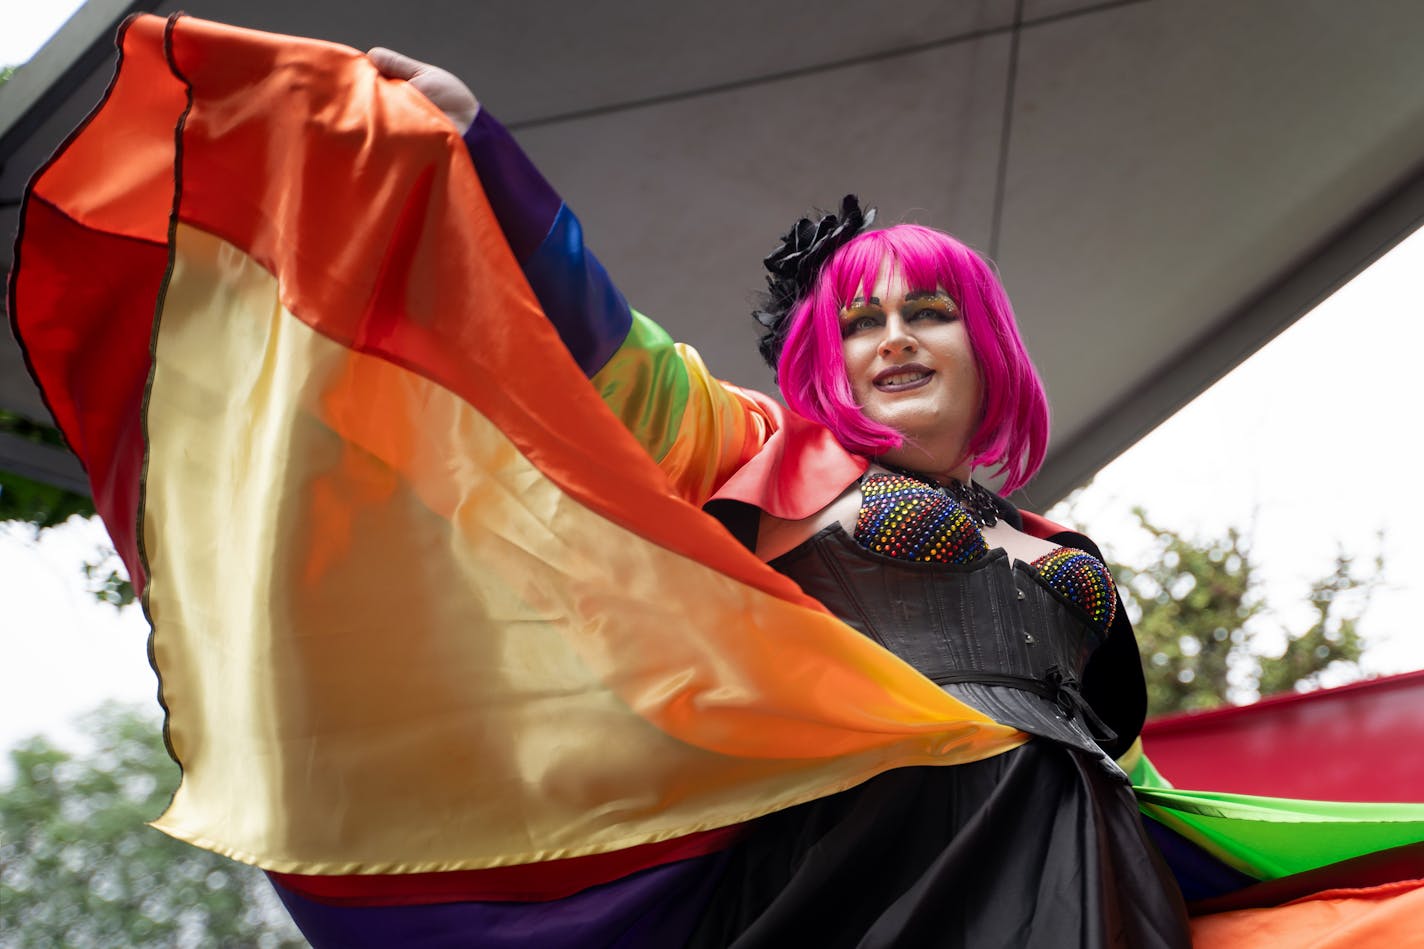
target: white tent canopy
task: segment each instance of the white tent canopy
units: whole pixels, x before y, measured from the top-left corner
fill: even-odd
[[[128,11],[185,12],[244,26],[402,50],[460,73],[517,136],[583,220],[589,240],[632,303],[699,348],[717,373],[765,389],[771,378],[756,356],[749,309],[762,278],[759,260],[796,216],[852,190],[879,207],[882,221],[914,220],[952,231],[996,258],[1054,405],[1055,440],[1030,500],[1039,508],[1062,496],[1408,233],[1424,218],[1424,5],[1406,0],[1365,0],[1348,4],[1291,0],[1145,0],[1099,3],[1052,0],[910,0],[892,5],[825,0],[573,3],[566,0],[429,0],[405,6],[371,0],[192,0],[183,4],[92,0],[0,93],[0,230],[13,234],[24,181],[99,97],[112,71],[112,30]],[[82,487],[76,465],[57,452],[0,435],[0,468]],[[0,343],[0,409],[47,418],[12,342]]]

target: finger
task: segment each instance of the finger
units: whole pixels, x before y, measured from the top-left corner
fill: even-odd
[[[410,80],[426,68],[426,64],[403,54],[383,47],[374,47],[367,52],[368,57],[382,75],[388,78]]]

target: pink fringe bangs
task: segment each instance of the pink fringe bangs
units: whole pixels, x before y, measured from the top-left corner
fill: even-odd
[[[855,403],[845,370],[839,321],[840,312],[861,288],[874,286],[883,271],[901,274],[912,290],[944,289],[959,306],[984,386],[983,417],[966,450],[974,467],[993,467],[1004,476],[1003,491],[1010,494],[1028,482],[1042,464],[1049,432],[1049,411],[1042,383],[1022,343],[1009,301],[992,267],[970,248],[943,232],[917,225],[903,225],[862,234],[837,251],[823,268],[809,297],[796,306],[778,366],[778,381],[790,409],[828,427],[846,449],[873,458],[903,443],[901,433],[867,418]]]

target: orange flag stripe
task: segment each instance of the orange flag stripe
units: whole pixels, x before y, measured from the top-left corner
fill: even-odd
[[[1283,946],[1309,947],[1313,949],[1401,949],[1424,944],[1424,880],[1408,880],[1370,888],[1326,891],[1277,907],[1229,912],[1192,919],[1193,949],[1276,949]]]
[[[1025,737],[966,707],[824,611],[685,502],[597,398],[548,325],[508,252],[458,136],[418,93],[383,78],[354,50],[181,19],[138,18],[122,34],[126,59],[106,104],[36,183],[18,298],[37,373],[96,482],[130,501],[105,511],[117,541],[135,553],[134,522],[141,519],[153,649],[183,782],[160,826],[179,837],[272,869],[302,873],[412,873],[552,860],[667,840],[831,793],[891,766],[972,761],[1017,746]],[[115,389],[66,385],[94,351],[76,331],[100,328],[117,300],[126,347]],[[92,294],[69,253],[78,247],[134,267],[135,285],[118,266]],[[133,135],[143,139],[109,168],[99,163]],[[147,450],[142,510],[136,473]]]
[[[422,374],[459,395],[502,429],[539,468],[578,501],[650,539],[787,600],[820,608],[799,590],[728,539],[718,524],[671,493],[664,476],[601,403],[587,398],[587,383],[545,319],[505,241],[455,131],[427,100],[405,83],[381,78],[363,54],[336,46],[247,33],[243,56],[218,59],[201,54],[210,39],[229,28],[185,18],[171,32],[176,70],[203,93],[187,118],[184,134],[181,218],[240,247],[282,279],[283,301],[295,315],[329,337]],[[316,115],[335,134],[308,136],[308,115]],[[364,227],[355,234],[343,222],[359,207]],[[388,235],[398,235],[401,253],[391,257]]]

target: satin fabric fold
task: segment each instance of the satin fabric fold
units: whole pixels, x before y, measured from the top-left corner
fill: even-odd
[[[776,410],[748,394],[740,417],[680,419],[660,470],[590,386],[537,305],[497,226],[454,129],[405,84],[383,80],[355,50],[202,23],[140,16],[125,28],[121,69],[105,102],[37,177],[25,204],[11,288],[11,318],[49,407],[89,474],[97,505],[144,598],[181,786],[159,827],[186,840],[274,870],[300,874],[407,873],[505,866],[617,851],[727,825],[840,790],[895,766],[973,762],[1017,746],[1024,737],[963,705],[831,616],[751,556],[689,502],[724,489],[735,500],[767,490],[792,509],[814,502],[794,485],[722,483],[735,466],[782,435]],[[1289,832],[1233,845],[1244,807],[1147,794],[1148,810],[1230,863],[1266,877],[1418,836],[1406,819],[1352,847],[1331,845],[1302,861],[1281,863]],[[685,352],[695,412],[733,405]],[[646,367],[617,378],[609,402],[649,414],[626,388]],[[855,478],[858,463],[824,445],[837,480]]]
[[[1198,918],[1191,922],[1194,949],[1278,949],[1287,945],[1312,949],[1397,949],[1421,945],[1420,922],[1424,917],[1424,880],[1406,880],[1374,887],[1326,891],[1270,909],[1236,911]]]
[[[960,703],[830,615],[753,557],[683,497],[603,404],[544,317],[502,238],[456,131],[405,83],[383,80],[357,51],[178,18],[136,17],[123,33],[124,60],[105,106],[34,182],[13,290],[15,321],[36,375],[100,494],[137,494],[104,514],[144,590],[171,745],[183,782],[158,827],[185,840],[273,870],[296,873],[398,873],[494,867],[617,850],[733,823],[845,788],[893,766],[974,761],[1019,745],[1025,737]],[[152,338],[152,379],[141,393],[72,393],[65,382],[85,349],[73,327],[102,323],[102,307],[122,307],[129,337]],[[75,270],[65,244],[36,239],[30,228],[43,215],[150,282],[156,295],[137,300],[118,283],[77,312],[55,275]],[[115,443],[81,438],[91,420],[147,436]],[[142,487],[106,475],[146,459]],[[148,374],[147,354],[135,350],[123,367],[131,380]],[[747,428],[711,450],[754,448]]]

